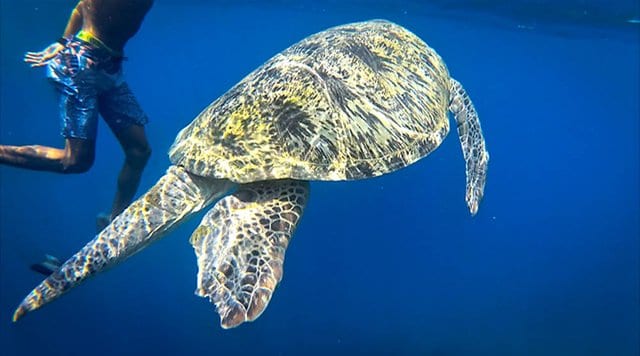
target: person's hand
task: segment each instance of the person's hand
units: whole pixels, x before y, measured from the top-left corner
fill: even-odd
[[[42,51],[38,52],[28,52],[25,54],[24,61],[31,64],[31,67],[38,67],[46,65],[49,60],[56,56],[59,52],[65,48],[64,46],[57,42],[55,42]]]

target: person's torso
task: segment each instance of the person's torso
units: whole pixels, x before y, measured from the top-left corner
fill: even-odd
[[[111,49],[118,52],[122,52],[126,43],[139,29],[145,16],[153,4],[153,0],[83,0],[79,9],[81,11],[83,19],[83,25],[82,30],[91,33]]]

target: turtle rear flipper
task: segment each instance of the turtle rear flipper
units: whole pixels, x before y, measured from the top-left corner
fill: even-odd
[[[308,199],[309,183],[304,181],[284,180],[260,182],[242,185],[236,193],[220,200],[204,217],[200,225],[194,232],[190,240],[195,250],[199,269],[198,273],[196,294],[202,297],[208,297],[216,306],[223,328],[233,328],[246,321],[252,321],[259,317],[269,302],[276,286],[282,278],[285,252]]]
[[[129,257],[155,241],[192,213],[198,211],[211,202],[227,192],[234,185],[230,181],[207,178],[191,175],[181,167],[171,166],[162,178],[146,193],[132,204],[93,239],[42,282],[24,299],[16,310],[13,317],[14,322],[28,312],[39,308],[55,299],[70,289],[99,272]]]
[[[477,113],[471,100],[462,86],[459,82],[452,78],[450,81],[450,90],[451,100],[449,109],[454,115],[457,125],[457,129],[462,148],[466,166],[466,201],[472,215],[476,215],[480,201],[483,197],[489,158]]]

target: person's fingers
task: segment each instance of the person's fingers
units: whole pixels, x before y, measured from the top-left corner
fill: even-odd
[[[25,58],[37,58],[41,57],[41,55],[33,53],[27,53],[25,56]]]
[[[24,62],[29,63],[38,63],[42,61],[35,59],[27,59],[25,58]]]
[[[26,56],[36,57],[41,56],[45,53],[43,52],[26,52]]]
[[[24,59],[27,62],[39,61],[42,60],[42,56],[25,56]]]
[[[38,52],[26,52],[24,57],[24,61],[31,64],[31,67],[38,67],[46,65],[48,61],[56,56],[59,52],[61,51],[47,48],[49,49],[44,51]]]

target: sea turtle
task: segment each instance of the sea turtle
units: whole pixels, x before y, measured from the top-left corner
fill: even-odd
[[[196,295],[210,298],[220,315],[222,328],[229,328],[257,318],[264,310],[282,276],[285,251],[307,202],[310,180],[335,181],[370,178],[397,170],[415,162],[437,148],[449,131],[448,111],[454,115],[466,165],[466,202],[472,214],[476,213],[483,194],[489,158],[476,111],[462,86],[450,76],[440,56],[415,35],[399,25],[384,20],[373,20],[334,27],[306,38],[270,59],[202,111],[177,137],[169,152],[172,164],[155,185],[131,205],[98,235],[30,293],[15,311],[13,321],[53,300],[87,278],[144,248],[192,214],[217,201],[190,237],[199,266]]]

